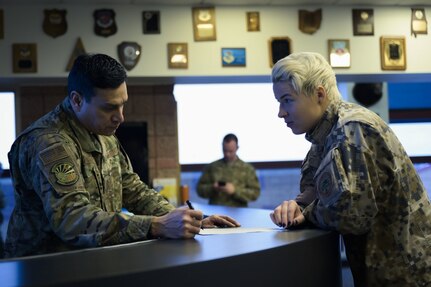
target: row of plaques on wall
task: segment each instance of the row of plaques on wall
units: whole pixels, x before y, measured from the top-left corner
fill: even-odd
[[[382,36],[380,39],[380,50],[381,66],[382,70],[406,70],[406,45],[404,36],[392,36],[388,37]],[[12,45],[13,53],[13,73],[37,73],[37,43],[17,43]],[[351,64],[351,51],[348,39],[328,39],[328,61],[333,68],[350,68]],[[167,43],[167,57],[168,68],[173,69],[187,69],[189,64],[188,43]],[[119,60],[128,72],[132,70],[139,62],[142,51],[141,45],[136,42],[130,42],[126,41],[121,43],[117,47],[117,51]],[[268,40],[269,62],[271,68],[276,62],[292,53],[291,39],[288,37],[273,37]],[[240,47],[227,48],[221,48],[221,63],[222,67],[246,67],[246,48]],[[66,71],[70,70],[76,57],[86,53],[82,40],[78,38],[66,67]]]
[[[193,33],[195,41],[215,41],[217,37],[216,28],[216,12],[215,7],[192,7],[192,11]],[[46,34],[55,38],[66,33],[68,26],[66,18],[67,11],[59,9],[44,9],[43,30]],[[113,9],[97,9],[93,12],[94,24],[94,31],[97,36],[107,37],[116,34],[118,29],[115,17],[116,13]],[[374,9],[352,9],[353,31],[353,36],[370,36],[374,35]],[[314,34],[320,27],[322,19],[322,9],[318,9],[314,11],[298,10],[299,30],[307,34]],[[142,11],[143,31],[144,34],[161,34],[160,15],[160,11]],[[427,34],[427,22],[424,8],[411,8],[411,31],[415,36],[418,34]],[[246,12],[246,21],[247,31],[252,32],[260,31],[261,24],[260,17],[260,12],[256,11]],[[0,9],[0,40],[4,37],[3,11]]]
[[[37,73],[37,43],[16,43],[12,44],[13,56],[13,73]],[[141,45],[135,42],[124,41],[117,46],[117,51],[119,60],[128,72],[132,70],[139,62],[142,51]],[[188,43],[167,43],[168,68],[177,69],[187,69],[189,61],[188,47]],[[291,53],[291,42],[289,37],[274,37],[269,40],[269,51],[270,67],[280,59]],[[246,67],[246,48],[221,48],[221,62],[223,67]],[[76,57],[86,53],[82,40],[78,38],[66,67],[66,71],[70,70]]]

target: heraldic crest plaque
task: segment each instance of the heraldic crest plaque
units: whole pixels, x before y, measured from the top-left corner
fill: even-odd
[[[45,9],[44,12],[43,31],[48,35],[55,38],[56,37],[60,36],[66,33],[67,29],[66,14],[66,10],[62,10],[52,9],[51,10]]]
[[[122,42],[117,47],[119,59],[122,64],[125,68],[125,69],[129,71],[134,68],[139,61],[141,52],[141,47],[138,43],[134,42]]]
[[[94,30],[96,35],[106,37],[113,35],[117,32],[117,26],[115,20],[115,12],[111,9],[98,9],[100,10],[95,10],[93,14],[95,23]]]

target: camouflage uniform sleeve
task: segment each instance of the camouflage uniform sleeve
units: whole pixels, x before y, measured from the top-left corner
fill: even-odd
[[[212,173],[212,164],[209,164],[209,165],[205,167],[200,178],[199,178],[197,186],[197,192],[200,197],[205,198],[210,198],[212,195],[214,191],[213,189],[213,185],[214,181]]]
[[[375,158],[373,150],[377,150],[378,142],[382,145],[383,140],[377,136],[364,135],[364,130],[361,125],[355,123],[351,129],[356,139],[342,139],[324,157],[315,175],[314,179],[316,186],[317,199],[304,210],[304,216],[314,224],[322,228],[336,230],[343,234],[362,234],[368,231],[377,213],[376,194],[379,183]],[[359,138],[360,144],[356,142]],[[366,137],[367,142],[363,141]]]
[[[176,208],[172,205],[162,196],[156,191],[143,182],[141,180],[137,174],[133,171],[130,160],[124,150],[121,147],[121,154],[120,156],[121,160],[123,188],[123,202],[125,207],[131,212],[135,214],[159,216],[167,213]]]
[[[28,153],[29,157],[20,157],[20,167],[28,166],[26,161],[30,161],[30,171],[24,171],[31,176],[32,185],[42,202],[45,213],[51,227],[55,234],[65,242],[74,246],[87,247],[110,245],[148,239],[151,220],[152,216],[131,216],[118,212],[111,212],[105,211],[91,203],[90,194],[86,188],[81,167],[81,150],[74,141],[59,134],[46,134],[38,137],[36,142],[33,146],[21,145],[21,153],[27,153],[26,149],[35,149]]]
[[[235,191],[232,196],[237,199],[244,202],[254,201],[259,197],[260,193],[260,184],[257,177],[256,172],[252,165],[245,163],[241,168],[240,172],[244,172],[245,176],[242,183],[235,184]]]
[[[313,178],[316,169],[313,165],[313,158],[316,158],[312,154],[312,149],[307,154],[306,158],[305,158],[301,168],[300,193],[296,196],[295,200],[303,209],[310,204],[316,199],[316,195]]]

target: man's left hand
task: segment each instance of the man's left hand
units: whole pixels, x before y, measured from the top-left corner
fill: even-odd
[[[212,215],[202,220],[202,228],[226,227],[237,227],[241,226],[239,222],[238,222],[234,219],[228,216],[224,215]]]

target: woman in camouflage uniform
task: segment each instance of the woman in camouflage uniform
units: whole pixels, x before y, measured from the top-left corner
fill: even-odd
[[[389,126],[377,115],[369,110],[357,105],[343,101],[338,90],[335,74],[325,59],[320,54],[303,52],[290,55],[276,63],[272,71],[273,90],[279,105],[279,115],[294,134],[303,134],[312,145],[302,166],[301,193],[296,200],[287,200],[280,204],[270,215],[274,224],[287,228],[309,222],[323,229],[336,230],[342,234],[346,247],[346,253],[356,286],[431,286],[431,204],[422,182],[405,150]]]

